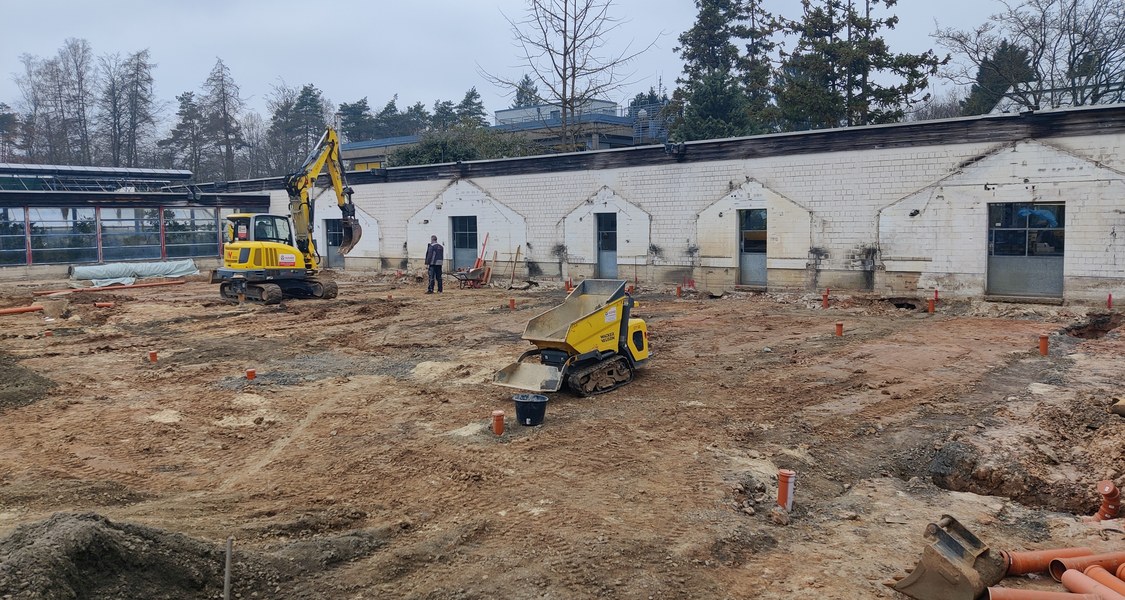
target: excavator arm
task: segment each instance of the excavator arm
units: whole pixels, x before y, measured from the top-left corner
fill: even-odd
[[[319,142],[299,169],[286,177],[286,187],[290,204],[289,208],[294,227],[296,246],[303,254],[308,265],[315,269],[319,258],[312,235],[314,222],[314,204],[309,195],[323,169],[327,167],[329,178],[342,214],[343,240],[339,249],[340,254],[347,254],[358,242],[363,232],[355,215],[355,207],[352,201],[353,190],[347,184],[340,154],[340,140],[333,127],[327,127]]]

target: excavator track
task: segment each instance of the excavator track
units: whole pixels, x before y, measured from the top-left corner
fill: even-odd
[[[618,355],[571,373],[567,378],[567,383],[571,390],[580,396],[585,397],[605,393],[618,388],[632,381],[636,370],[625,357]]]
[[[282,288],[276,284],[268,283],[262,284],[246,284],[245,291],[245,299],[260,302],[267,305],[276,304],[280,303],[283,297]],[[234,285],[228,282],[223,282],[220,286],[220,293],[223,298],[237,302],[240,299]]]

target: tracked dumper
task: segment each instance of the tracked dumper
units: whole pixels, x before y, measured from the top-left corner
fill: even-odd
[[[531,342],[535,348],[524,353],[518,360],[495,374],[494,384],[537,392],[557,392],[565,385],[580,397],[608,392],[632,381],[638,366],[648,359],[650,354],[646,324],[642,319],[630,317],[635,302],[625,291],[626,281],[589,279],[579,283],[562,304],[532,318],[528,323],[522,338]]]

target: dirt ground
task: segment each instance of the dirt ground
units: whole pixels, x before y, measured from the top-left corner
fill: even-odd
[[[0,284],[0,308],[44,303],[44,312],[0,316],[0,598],[221,598],[225,539],[234,537],[233,589],[237,598],[642,598],[892,598],[882,582],[913,564],[921,554],[925,524],[951,513],[997,550],[1087,546],[1099,551],[1125,549],[1122,521],[1086,522],[1101,503],[1094,484],[1107,477],[1125,485],[1125,419],[1108,411],[1125,387],[1125,327],[1102,307],[945,302],[928,316],[924,298],[837,297],[826,311],[817,296],[738,293],[676,297],[674,288],[637,289],[635,315],[647,319],[654,356],[632,384],[593,399],[555,393],[539,428],[515,424],[511,390],[491,385],[491,375],[531,346],[519,338],[528,318],[562,301],[561,286],[545,282],[526,291],[458,289],[450,279],[444,294],[428,296],[415,278],[341,272],[339,298],[264,306],[228,304],[202,279],[175,286],[33,298],[32,290],[66,287],[60,280]],[[796,504],[785,526],[771,519],[778,467],[797,471]],[[1061,590],[1050,578],[1006,579],[1005,586]],[[493,409],[507,411],[507,432],[499,438],[488,429]],[[1039,334],[1050,334],[1050,356],[1038,355]]]

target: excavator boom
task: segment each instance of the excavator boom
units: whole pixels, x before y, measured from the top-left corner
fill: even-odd
[[[335,193],[342,216],[343,239],[339,249],[339,254],[348,254],[361,239],[362,230],[355,213],[355,207],[352,201],[353,189],[347,185],[345,172],[340,154],[340,141],[335,129],[328,127],[313,150],[299,169],[289,175],[286,179],[286,187],[290,201],[290,215],[293,220],[297,247],[303,253],[310,264],[316,264],[318,257],[312,237],[314,218],[314,205],[310,198],[310,193],[322,171],[327,167],[330,183]]]

